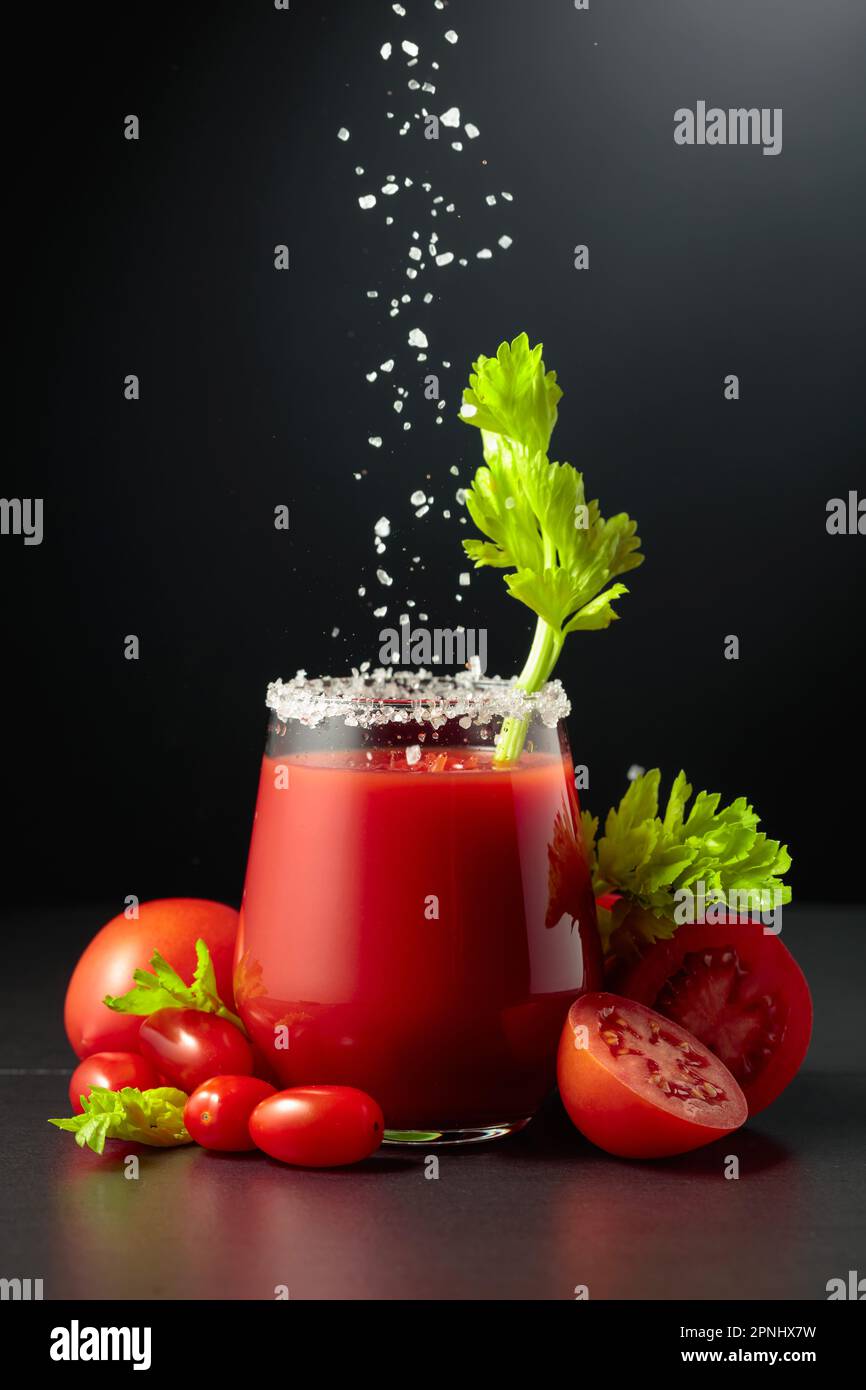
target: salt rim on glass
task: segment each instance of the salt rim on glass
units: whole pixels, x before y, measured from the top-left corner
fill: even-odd
[[[456,718],[463,727],[487,726],[500,719],[538,720],[551,729],[571,713],[571,706],[560,680],[552,680],[532,694],[520,688],[513,679],[481,678],[469,671],[449,676],[423,671],[397,671],[381,667],[365,674],[355,673],[346,677],[309,677],[302,670],[290,681],[275,680],[267,688],[266,705],[283,724],[293,720],[312,729],[329,719],[341,719],[347,727],[370,728],[392,723],[428,724],[435,729]]]

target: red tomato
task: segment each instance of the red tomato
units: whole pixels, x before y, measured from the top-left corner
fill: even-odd
[[[161,1086],[163,1081],[152,1064],[140,1055],[127,1052],[104,1052],[91,1055],[79,1064],[73,1073],[69,1087],[69,1097],[74,1113],[84,1113],[80,1101],[81,1095],[89,1096],[92,1086],[117,1091],[129,1087],[145,1090]]]
[[[777,935],[765,935],[762,924],[745,921],[732,924],[681,925],[671,940],[656,942],[637,963],[614,969],[609,986],[618,993],[646,1004],[690,1031],[728,1067],[743,1090],[752,1116],[762,1111],[789,1085],[803,1062],[811,1035],[813,1011],[810,992],[802,971]]]
[[[249,1119],[253,1110],[261,1101],[275,1094],[275,1088],[268,1083],[248,1075],[222,1075],[210,1079],[196,1089],[187,1102],[184,1112],[184,1121],[187,1129],[197,1143],[208,1149],[223,1151],[247,1151],[255,1148],[249,1129]]]
[[[140,904],[138,920],[129,920],[121,913],[98,932],[80,958],[70,979],[65,1002],[64,1021],[69,1042],[80,1058],[99,1051],[136,1050],[141,1017],[111,1012],[102,1002],[106,995],[121,996],[133,986],[133,971],[147,968],[155,949],[160,952],[188,984],[196,968],[195,942],[200,936],[207,943],[214,965],[219,994],[226,1006],[233,1009],[232,962],[238,917],[236,910],[221,904],[195,899],[166,899]]]
[[[190,1094],[210,1078],[219,1075],[250,1075],[254,1067],[250,1045],[235,1025],[217,1015],[189,1008],[165,1008],[145,1018],[139,1032],[139,1046],[142,1053],[173,1086]]]
[[[384,1131],[384,1120],[380,1107],[369,1095],[355,1088],[342,1086],[313,1085],[281,1091],[260,1103],[250,1116],[249,1131],[255,1145],[273,1158],[296,1165],[314,1167],[333,1167],[355,1163],[367,1157],[380,1146]]]
[[[718,1139],[741,1126],[747,1117],[747,1104],[735,1079],[715,1056],[687,1031],[640,1004],[605,992],[582,996],[571,1006],[560,1043],[557,1068],[560,1094],[573,1123],[587,1138],[608,1152],[622,1157],[653,1158],[684,1153]]]

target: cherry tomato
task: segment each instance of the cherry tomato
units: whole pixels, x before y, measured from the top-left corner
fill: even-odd
[[[138,920],[129,920],[121,913],[98,932],[81,956],[70,979],[65,1002],[64,1021],[70,1044],[80,1058],[99,1051],[136,1050],[141,1017],[113,1012],[102,1003],[106,995],[122,996],[133,986],[133,971],[148,968],[153,953],[157,949],[189,984],[196,966],[195,942],[200,936],[209,946],[221,1000],[233,1009],[232,962],[238,918],[236,910],[221,904],[195,899],[167,899],[140,904]]]
[[[747,1104],[737,1083],[722,1063],[683,1028],[636,1002],[603,992],[580,997],[571,1007],[560,1042],[557,1071],[561,1098],[574,1124],[589,1139],[607,1152],[623,1157],[652,1158],[684,1153],[724,1136],[742,1125],[747,1117]]]
[[[187,1129],[197,1143],[208,1149],[223,1151],[248,1151],[254,1149],[255,1145],[249,1133],[249,1119],[253,1110],[261,1101],[275,1094],[275,1088],[267,1082],[248,1075],[220,1075],[212,1078],[198,1087],[188,1099],[184,1112],[184,1121]]]
[[[646,1004],[690,1031],[729,1068],[745,1094],[751,1116],[761,1112],[791,1083],[804,1060],[811,1036],[813,1009],[809,987],[796,961],[777,935],[765,934],[762,924],[743,921],[725,925],[697,924],[680,926],[671,940],[655,942],[636,963],[616,968],[609,978],[613,991]]]
[[[219,1075],[251,1075],[253,1068],[252,1051],[244,1036],[234,1024],[214,1014],[188,1008],[165,1008],[145,1018],[139,1032],[139,1045],[141,1052],[168,1080],[170,1084],[188,1093],[192,1093],[209,1078]]]
[[[272,1157],[291,1164],[313,1167],[334,1167],[355,1163],[367,1157],[380,1146],[385,1131],[381,1108],[368,1094],[355,1088],[342,1086],[313,1085],[281,1091],[260,1103],[250,1116],[249,1131],[256,1146]]]
[[[81,1095],[89,1096],[91,1089],[95,1087],[116,1091],[129,1087],[146,1090],[161,1086],[164,1082],[151,1063],[140,1055],[127,1052],[105,1052],[93,1054],[81,1062],[73,1073],[69,1087],[69,1097],[74,1113],[84,1113],[80,1101]]]

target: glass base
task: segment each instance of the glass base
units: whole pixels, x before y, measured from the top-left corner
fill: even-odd
[[[394,1147],[415,1148],[422,1146],[467,1146],[503,1138],[521,1131],[529,1124],[532,1117],[479,1127],[467,1128],[414,1130],[401,1130],[385,1129],[383,1145]]]

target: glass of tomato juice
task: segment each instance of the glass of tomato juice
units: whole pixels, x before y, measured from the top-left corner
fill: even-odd
[[[273,683],[268,689],[270,719],[248,862],[235,965],[236,1005],[255,1043],[267,1054],[283,1085],[340,1084],[359,1087],[380,1102],[391,1142],[467,1143],[501,1136],[525,1127],[554,1084],[557,1044],[569,1006],[579,993],[601,987],[601,963],[590,877],[583,850],[575,779],[564,719],[570,708],[558,681],[532,696],[505,682],[412,673]],[[525,738],[517,758],[498,763],[494,752],[505,722]]]

